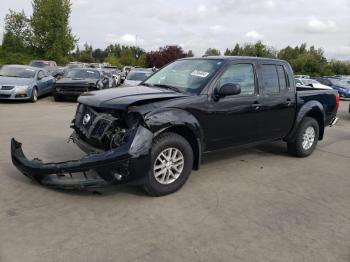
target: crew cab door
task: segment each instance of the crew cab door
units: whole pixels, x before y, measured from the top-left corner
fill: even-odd
[[[275,63],[261,63],[259,66],[259,79],[262,90],[261,96],[263,99],[263,106],[261,109],[261,122],[260,131],[263,139],[266,140],[283,138],[289,133],[293,126],[296,112],[296,98],[292,70],[283,64]]]
[[[261,101],[259,93],[256,74],[255,63],[244,61],[242,62],[236,61],[227,65],[219,77],[214,81],[211,93],[209,97],[207,109],[207,121],[203,121],[206,134],[207,150],[213,150],[224,147],[236,145],[247,144],[255,141],[260,140],[259,129],[259,121]],[[213,93],[215,89],[227,83],[239,84],[241,88],[241,94],[223,97],[217,100],[213,99]]]

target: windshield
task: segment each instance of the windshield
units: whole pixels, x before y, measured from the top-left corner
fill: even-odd
[[[340,86],[350,87],[350,85],[346,80],[330,79],[329,78],[330,82],[332,82],[333,85]]]
[[[0,76],[10,77],[27,78],[34,78],[36,71],[36,70],[30,68],[20,67],[7,66],[3,66],[0,70]]]
[[[138,81],[143,81],[152,74],[152,72],[144,71],[146,72],[134,71],[130,71],[127,77],[126,78],[127,80]]]
[[[83,69],[71,69],[73,70],[69,70],[64,76],[67,78],[75,78],[86,79],[84,78],[93,79],[100,79],[100,74],[99,72],[95,70]]]
[[[50,66],[51,65],[47,62],[41,61],[32,61],[30,64],[30,66],[42,68]]]
[[[222,60],[210,59],[191,59],[189,60],[179,60],[172,63],[157,72],[147,80],[145,82],[146,85],[155,86],[159,85],[164,86],[175,87],[180,90],[184,92],[199,93],[204,86],[208,81],[213,74],[217,71],[222,64]]]

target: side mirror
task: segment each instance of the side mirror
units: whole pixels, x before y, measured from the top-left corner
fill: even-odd
[[[38,79],[39,81],[42,80],[42,77],[38,75],[37,77],[37,81]]]
[[[301,86],[301,84],[300,83],[296,83],[296,86]]]
[[[215,93],[215,97],[217,98],[221,98],[226,96],[237,95],[241,93],[241,88],[239,84],[228,83],[223,85],[217,89],[216,89]]]

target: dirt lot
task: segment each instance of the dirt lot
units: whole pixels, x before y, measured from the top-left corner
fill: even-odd
[[[31,158],[37,156],[47,161],[54,161],[80,157],[84,154],[73,144],[65,144],[71,131],[69,127],[76,106],[73,102],[55,103],[51,96],[34,103],[0,103],[0,262],[80,261],[211,261],[350,261],[350,115],[347,111],[349,102],[343,100],[339,115],[341,119],[336,127],[326,129],[325,138],[311,157],[303,159],[294,158],[287,155],[285,146],[281,141],[251,149],[222,151],[205,156],[201,170],[193,173],[186,185],[178,193],[160,198],[151,198],[136,188],[123,186],[105,190],[101,195],[88,192],[64,192],[45,188],[31,182],[16,170],[10,160],[9,141],[12,136],[22,142],[25,153]]]

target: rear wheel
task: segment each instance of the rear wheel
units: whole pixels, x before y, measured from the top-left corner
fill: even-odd
[[[193,165],[193,152],[191,146],[185,138],[175,133],[164,133],[156,137],[152,147],[151,158],[151,167],[148,173],[147,180],[143,186],[147,193],[148,193],[152,196],[161,196],[175,192],[184,185],[191,173]]]
[[[288,152],[292,155],[299,157],[305,157],[310,155],[314,150],[317,144],[319,135],[319,126],[317,121],[313,118],[309,117],[305,117],[300,126],[298,130],[294,141],[290,142],[289,141],[287,145],[288,147]]]
[[[38,92],[36,87],[34,87],[32,93],[30,100],[30,101],[34,103],[37,102],[38,98]]]

